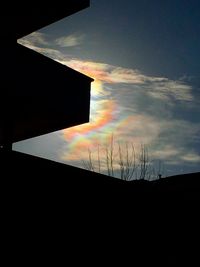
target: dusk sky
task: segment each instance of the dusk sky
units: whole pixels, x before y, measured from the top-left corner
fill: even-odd
[[[148,148],[149,156],[152,162],[163,162],[163,176],[200,171],[200,39],[200,2],[196,0],[154,0],[150,1],[144,0],[91,0],[91,7],[84,10],[18,40],[18,42],[47,56],[63,64],[73,68],[95,79],[92,85],[90,123],[19,142],[13,145],[13,149],[19,151],[83,168],[82,161],[88,159],[88,148],[95,154],[99,144],[102,157],[105,152],[104,148],[113,133],[115,143],[133,143],[137,154],[140,150],[141,144],[145,144]]]

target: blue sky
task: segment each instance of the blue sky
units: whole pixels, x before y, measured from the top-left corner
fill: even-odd
[[[93,0],[89,8],[42,29],[20,40],[20,43],[94,78],[91,95],[91,110],[90,123],[43,136],[27,140],[14,144],[13,149],[31,154],[82,167],[81,159],[87,159],[89,147],[95,156],[97,143],[103,147],[113,133],[115,142],[124,142],[133,143],[139,154],[140,144],[147,144],[151,161],[162,161],[165,166],[165,175],[200,171],[200,121],[199,117],[200,105],[200,63],[199,59],[200,49],[200,2],[194,0],[188,1],[181,0],[167,1],[138,1],[117,1]]]

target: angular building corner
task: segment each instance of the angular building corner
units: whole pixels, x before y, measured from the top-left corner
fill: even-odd
[[[34,7],[30,8],[28,4],[23,4],[22,8],[19,7],[15,10],[11,12],[9,8],[5,10],[4,14],[1,18],[2,25],[5,25],[1,37],[1,51],[3,51],[1,58],[2,69],[0,78],[1,86],[0,128],[0,147],[1,151],[12,149],[12,143],[80,124],[85,123],[89,121],[90,105],[90,88],[92,79],[72,69],[50,59],[40,54],[17,43],[17,39],[21,38],[37,30],[85,8],[89,7],[90,1],[86,0],[75,1],[71,0],[62,7],[62,2],[56,6],[49,4],[49,6],[40,8]]]

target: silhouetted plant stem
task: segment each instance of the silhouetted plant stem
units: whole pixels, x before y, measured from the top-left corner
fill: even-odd
[[[97,148],[97,152],[96,163],[91,151],[88,147],[88,161],[83,160],[82,162],[84,168],[91,171],[95,171],[101,174],[102,170],[102,161],[107,168],[103,170],[106,171],[108,176],[115,176],[118,170],[120,178],[123,180],[128,181],[135,179],[149,180],[154,179],[159,179],[162,177],[161,172],[161,163],[159,160],[158,172],[156,172],[154,163],[149,161],[149,155],[148,150],[146,145],[142,144],[140,149],[139,156],[136,155],[135,150],[133,143],[126,142],[125,144],[118,142],[117,146],[115,145],[113,133],[109,142],[105,147],[104,152],[105,150],[104,156],[100,159],[100,145],[98,144]]]

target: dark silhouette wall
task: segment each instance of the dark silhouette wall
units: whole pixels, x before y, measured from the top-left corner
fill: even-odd
[[[57,3],[56,8],[54,3],[49,3],[48,6],[40,4],[39,9],[37,5],[30,6],[29,3],[18,4],[15,9],[8,6],[4,8],[4,13],[0,18],[1,25],[4,25],[1,37],[1,49],[2,53],[1,58],[1,89],[0,124],[0,148],[11,149],[12,143],[18,141],[72,126],[87,122],[89,121],[90,95],[90,86],[92,79],[33,51],[18,44],[17,39],[43,27],[89,6],[90,1],[86,0],[80,0],[76,1],[67,1],[65,5]]]
[[[65,128],[87,122],[89,121],[90,105],[90,84],[92,79],[81,74],[42,55],[18,44],[17,45],[17,59],[18,65],[16,71],[17,75],[16,80],[19,86],[14,90],[13,107],[14,107],[13,118],[13,142]]]

